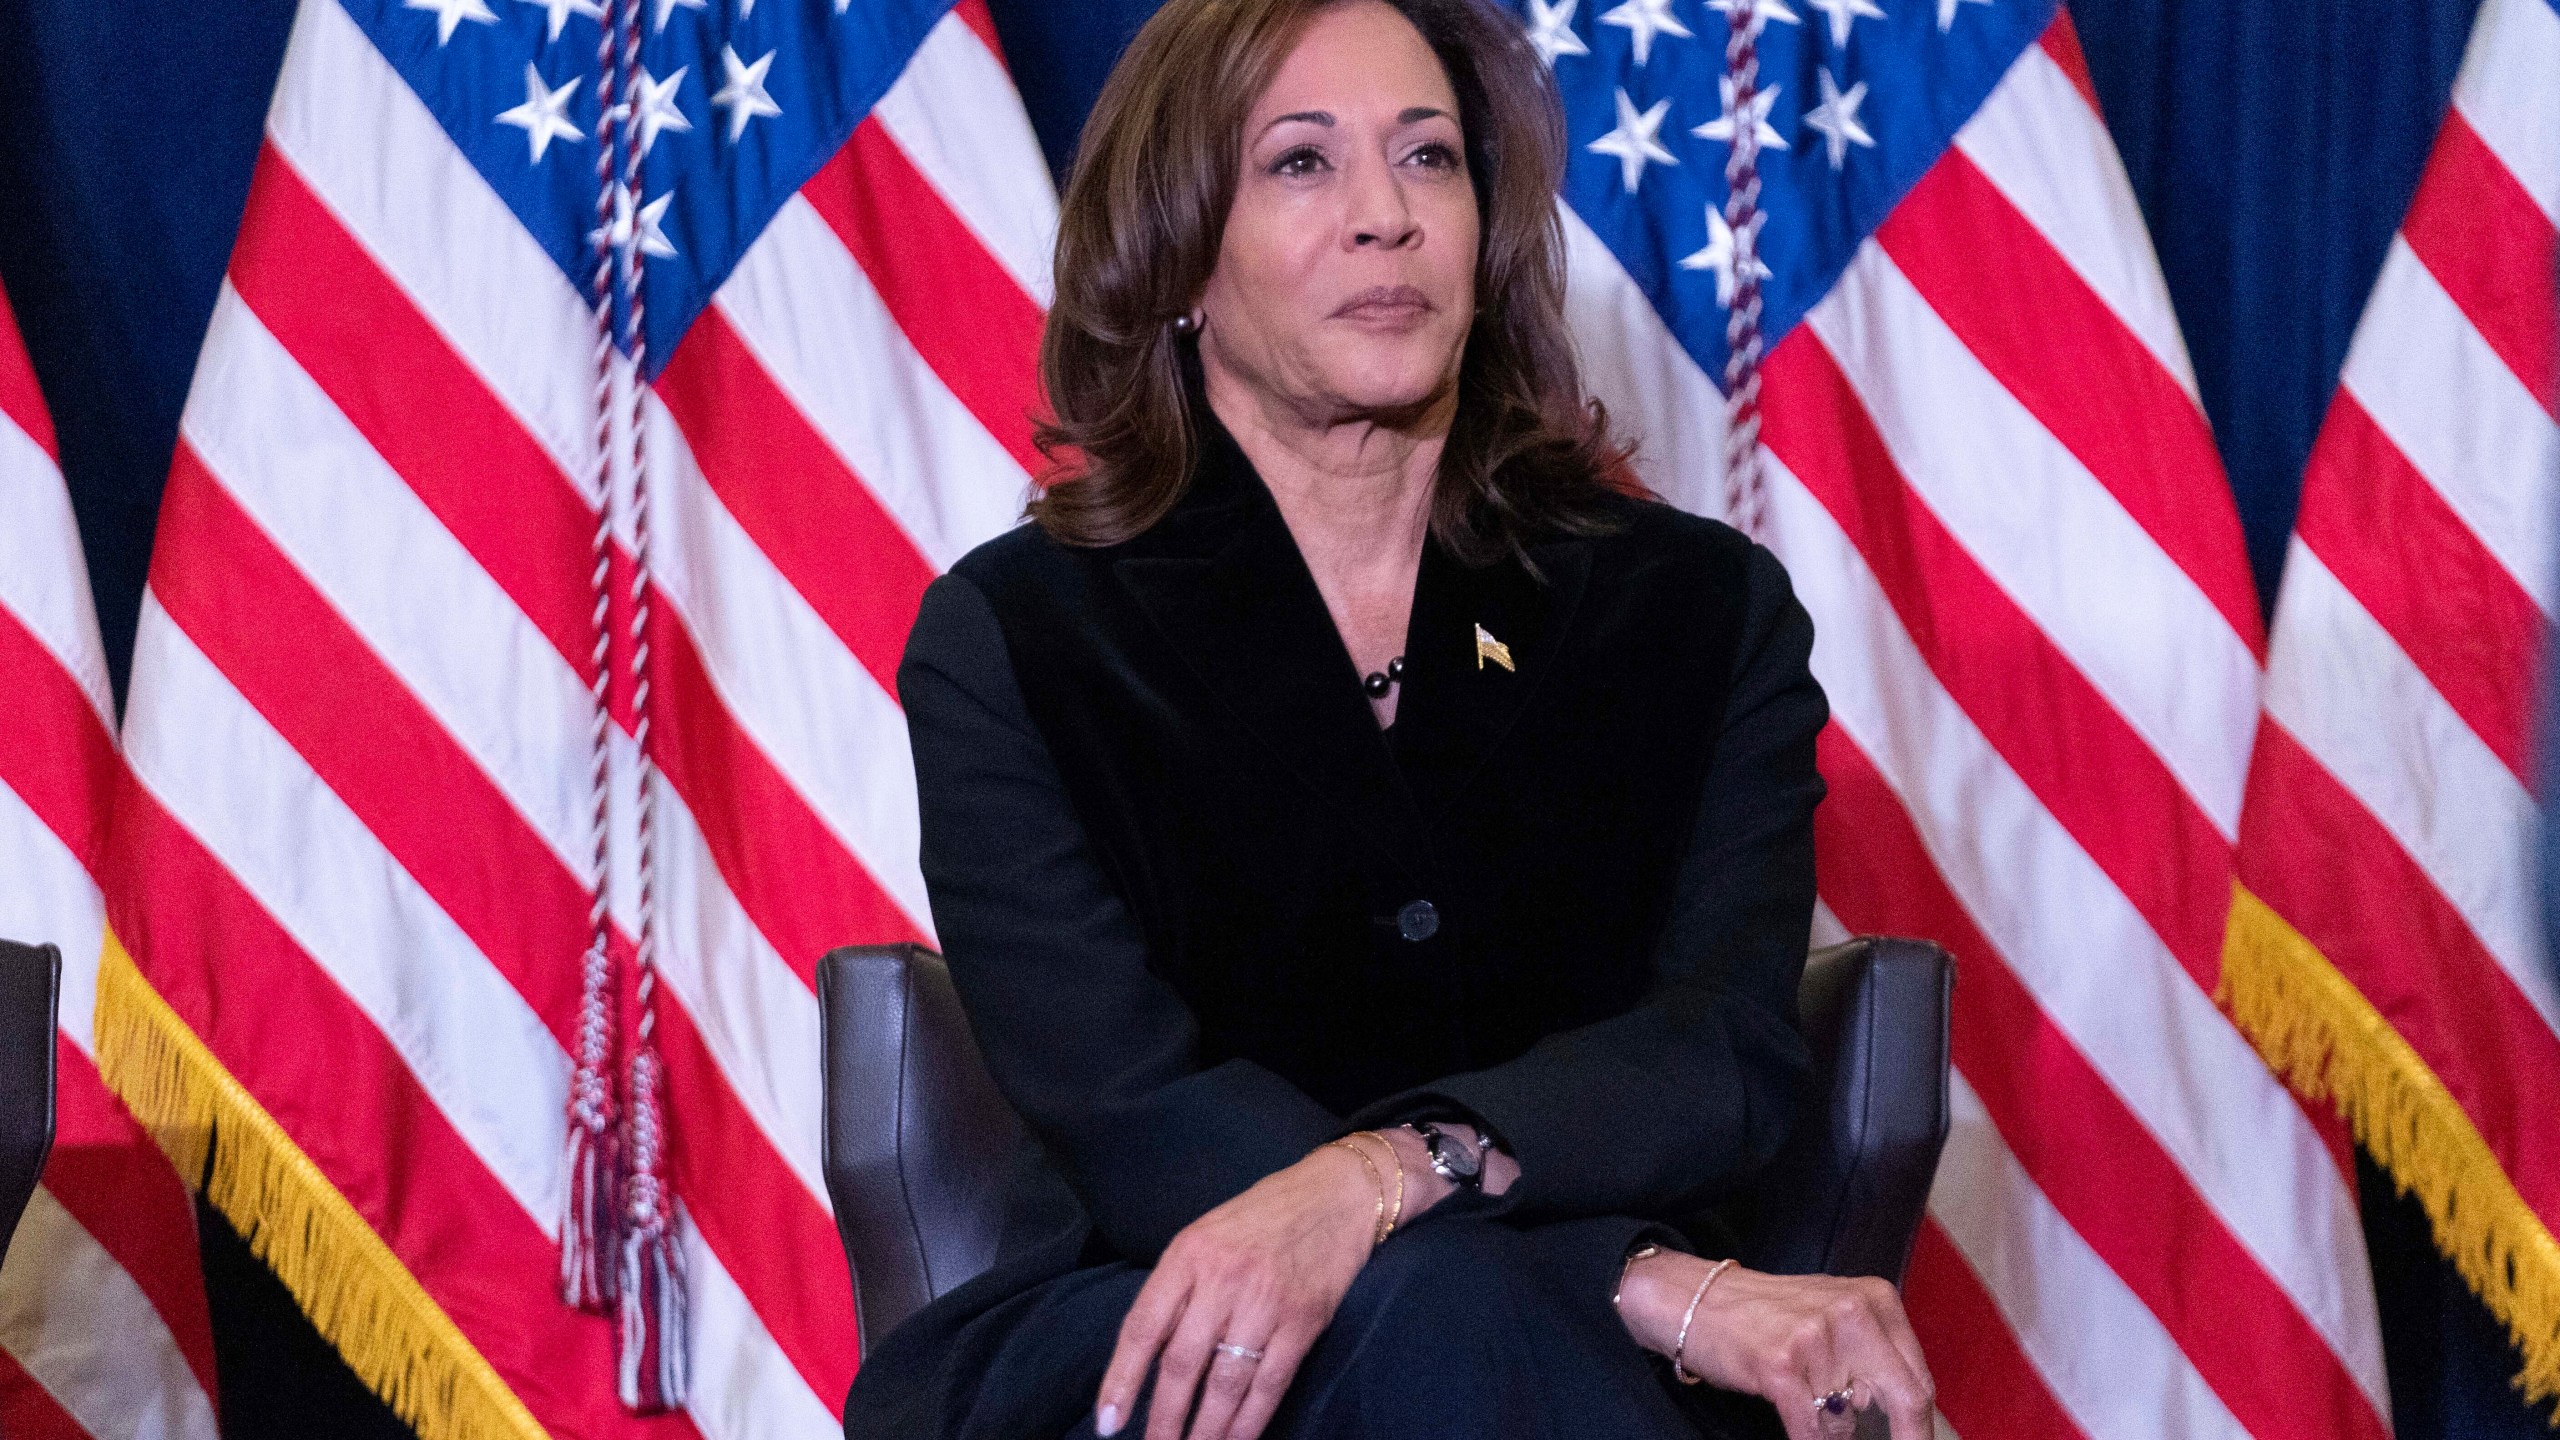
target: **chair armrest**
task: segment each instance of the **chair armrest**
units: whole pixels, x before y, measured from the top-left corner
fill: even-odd
[[[984,1068],[942,958],[919,944],[840,948],[821,959],[817,976],[826,1082],[822,1168],[856,1286],[863,1352],[924,1304],[984,1271],[996,1256],[1008,1164],[1025,1131]]]
[[[1803,1027],[1813,1055],[1812,1083],[1790,1138],[1753,1188],[1740,1251],[1745,1264],[1770,1272],[1877,1276],[1899,1283],[1913,1248],[1949,1123],[1948,1030],[1954,962],[1939,946],[1918,940],[1869,937],[1819,950],[1809,957],[1800,998]]]
[[[33,947],[0,940],[0,1257],[5,1257],[9,1241],[41,1177],[55,1136],[57,1053],[56,1031],[61,967],[59,952],[52,944]]]

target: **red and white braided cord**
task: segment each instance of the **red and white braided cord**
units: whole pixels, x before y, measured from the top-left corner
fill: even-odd
[[[651,640],[652,592],[650,487],[645,438],[646,360],[642,194],[643,132],[625,134],[622,184],[632,229],[620,247],[625,343],[632,367],[626,423],[630,437],[632,549],[630,655],[635,758],[636,1024],[625,1092],[624,1230],[619,1289],[621,1401],[640,1414],[681,1408],[687,1391],[687,1308],[684,1269],[664,1174],[665,1131],[655,1039],[658,929],[655,897],[654,768],[650,747],[652,722]],[[624,82],[637,115],[640,34],[636,0],[627,0],[622,27]]]
[[[589,943],[581,963],[581,988],[567,1134],[567,1186],[561,1230],[560,1280],[565,1303],[599,1314],[612,1305],[618,1268],[612,1263],[619,1218],[612,1052],[615,1035],[614,990],[611,961],[610,692],[613,669],[610,580],[612,552],[614,193],[621,85],[616,56],[616,24],[610,16],[601,28],[598,52],[600,118],[597,125],[596,214],[591,299],[595,312],[595,463],[591,491],[598,513],[591,546],[592,666],[591,764],[594,890],[589,919]]]
[[[591,294],[596,320],[596,529],[591,547],[594,653],[591,749],[596,886],[582,967],[576,1062],[569,1107],[569,1191],[562,1229],[561,1279],[564,1299],[579,1308],[615,1313],[620,1335],[617,1391],[626,1406],[644,1415],[680,1408],[687,1394],[685,1273],[665,1177],[666,1131],[655,1042],[656,914],[651,649],[653,603],[646,426],[645,264],[640,199],[645,142],[640,81],[641,0],[611,0],[601,26],[595,260]],[[613,537],[618,503],[628,503],[632,564],[626,674],[633,719],[636,1020],[619,1108],[613,1092],[617,989],[611,950],[612,905],[611,700],[617,658],[611,614]],[[628,437],[627,490],[616,484],[617,442]],[[629,371],[617,374],[616,348],[629,352]]]
[[[1757,539],[1762,528],[1764,503],[1759,441],[1762,340],[1762,296],[1757,238],[1763,222],[1756,113],[1758,20],[1756,0],[1730,0],[1725,70],[1733,91],[1729,105],[1733,137],[1726,166],[1728,189],[1723,215],[1732,237],[1733,294],[1727,322],[1725,477],[1727,519],[1731,524]]]

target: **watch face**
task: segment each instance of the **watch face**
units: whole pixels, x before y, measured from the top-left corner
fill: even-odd
[[[1480,1166],[1480,1156],[1471,1153],[1452,1136],[1436,1131],[1429,1136],[1430,1150],[1434,1157],[1459,1177],[1466,1178],[1476,1176]]]

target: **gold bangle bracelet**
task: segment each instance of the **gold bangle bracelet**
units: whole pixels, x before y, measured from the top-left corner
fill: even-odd
[[[1703,1377],[1687,1370],[1685,1366],[1685,1341],[1698,1306],[1708,1289],[1734,1261],[1730,1257],[1714,1263],[1689,1302],[1683,1317],[1672,1354],[1675,1378],[1684,1385],[1700,1384]]]
[[[1376,1193],[1375,1203],[1376,1207],[1373,1229],[1373,1250],[1386,1236],[1386,1186],[1375,1164],[1362,1147],[1349,1143],[1348,1136],[1326,1141],[1326,1148],[1338,1146],[1352,1153],[1370,1173]]]

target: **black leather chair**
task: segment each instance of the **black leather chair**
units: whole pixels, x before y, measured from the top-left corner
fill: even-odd
[[[55,1122],[56,1048],[55,1036],[60,982],[60,953],[51,945],[34,947],[0,939],[0,1259],[5,1259],[10,1239],[38,1183],[52,1145]]]
[[[825,1072],[825,1178],[853,1274],[864,1348],[928,1302],[987,1269],[995,1254],[1008,1166],[1023,1127],[984,1069],[943,961],[928,948],[909,945],[840,948],[822,959],[818,974]],[[1880,1276],[1898,1282],[1909,1259],[1948,1124],[1948,1017],[1954,966],[1939,947],[1911,939],[1857,939],[1813,954],[1799,998],[1818,1077],[1790,1141],[1753,1190],[1716,1212],[1744,1264],[1774,1272]]]

